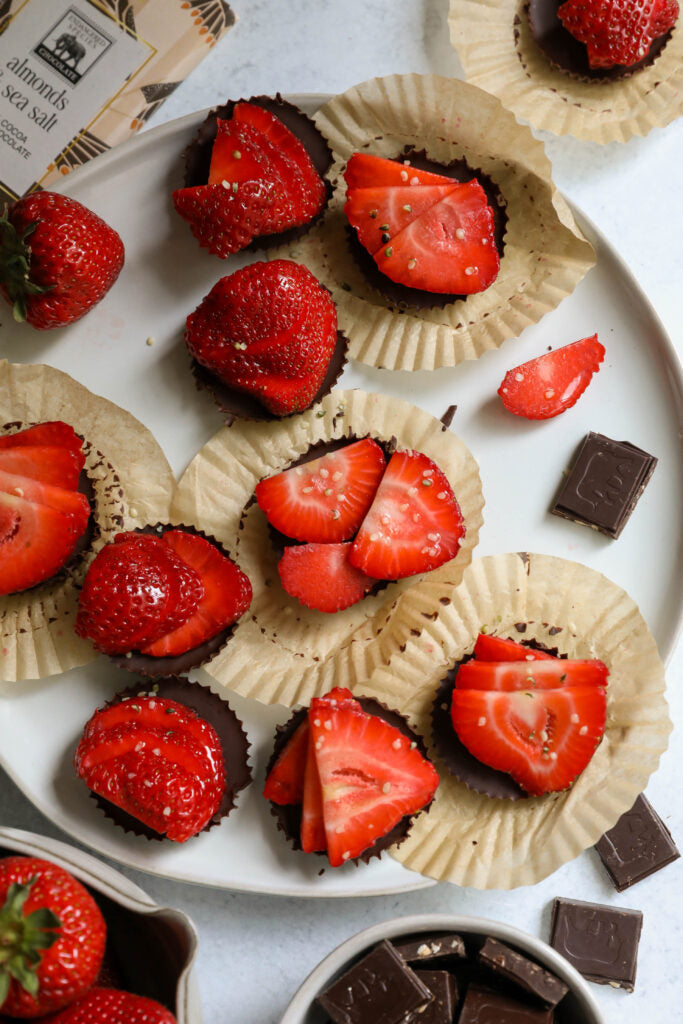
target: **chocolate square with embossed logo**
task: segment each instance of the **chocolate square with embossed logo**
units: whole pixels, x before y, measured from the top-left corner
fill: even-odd
[[[640,911],[560,898],[556,898],[553,905],[550,944],[560,953],[587,979],[594,982],[633,991],[636,976],[637,956],[643,916]]]
[[[492,991],[476,984],[470,984],[457,1024],[553,1024],[555,1010],[551,1007],[536,1007],[519,1001],[507,995]]]
[[[618,442],[598,433],[590,432],[583,441],[574,464],[558,495],[551,513],[590,526],[615,539],[620,535],[657,464],[655,457],[627,442]]]
[[[595,847],[612,879],[616,888],[620,892],[647,877],[681,856],[665,824],[659,817],[647,799],[641,794],[631,809],[622,815],[614,827],[602,836]]]

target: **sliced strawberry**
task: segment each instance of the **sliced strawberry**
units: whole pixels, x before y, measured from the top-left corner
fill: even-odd
[[[414,168],[408,162],[384,158],[365,153],[354,153],[348,162],[344,175],[348,189],[402,186],[451,186],[455,183],[453,178]]]
[[[80,521],[84,516],[86,523],[90,513],[90,506],[87,498],[82,494],[76,491],[43,483],[35,479],[5,472],[0,468],[0,491],[22,497],[32,502],[45,505],[68,515],[76,515]]]
[[[173,200],[176,211],[189,225],[199,244],[213,254],[225,258],[247,246],[256,236],[262,233],[262,225],[275,200],[279,198],[276,186],[263,180],[245,182],[192,186],[177,190],[173,194]]]
[[[24,446],[37,446],[60,447],[68,448],[82,455],[82,440],[75,432],[71,426],[61,421],[50,421],[30,427],[12,434],[0,435],[0,449]]]
[[[81,452],[76,452],[68,448],[47,446],[22,446],[0,449],[0,470],[10,474],[28,477],[50,486],[62,487],[68,490],[76,490],[84,462],[84,457]]]
[[[520,365],[508,371],[498,391],[506,409],[514,414],[530,419],[544,419],[556,416],[573,406],[586,389],[594,373],[598,372],[606,350],[594,335],[550,352]]]
[[[317,766],[315,742],[309,726],[308,735],[307,756],[305,767],[301,825],[300,834],[302,850],[307,853],[321,852],[327,849],[327,842],[323,812],[323,800],[321,782]]]
[[[284,805],[302,803],[304,795],[304,774],[306,767],[308,747],[309,728],[307,718],[296,730],[276,760],[267,776],[263,792],[263,796],[277,804]]]
[[[395,452],[390,460],[371,507],[360,528],[349,557],[351,564],[375,579],[397,579],[434,569],[455,556],[466,531],[458,503],[446,477],[433,461],[422,453],[414,451]]]
[[[287,536],[297,540],[323,543],[343,541],[351,537],[358,529],[372,503],[385,467],[384,455],[378,444],[368,438],[347,445],[310,462],[304,463],[259,482],[255,490],[257,501],[271,525]]]
[[[352,543],[348,541],[339,543],[311,543],[286,547],[282,558],[278,565],[278,570],[284,590],[307,607],[328,613],[334,613],[349,607],[364,598],[376,581],[350,564],[349,557]]]
[[[532,664],[521,661],[489,662],[472,660],[461,665],[456,676],[456,688],[507,691],[527,690],[531,691],[580,686],[606,686],[608,674],[607,666],[598,659],[586,660],[552,659],[536,661]]]
[[[479,661],[492,662],[501,661],[524,661],[553,660],[554,656],[547,652],[526,646],[513,640],[488,634],[480,633],[477,638],[474,648],[474,658]]]
[[[456,733],[463,744],[477,759],[495,769],[509,773],[516,782],[530,794],[535,795],[566,789],[589,763],[604,732],[606,713],[605,689],[598,686],[575,686],[560,689],[512,692],[454,689],[451,713]]]
[[[266,173],[264,165],[258,158],[258,154],[252,150],[251,146],[243,146],[241,140],[231,132],[231,121],[217,119],[217,133],[212,149],[208,184],[221,184],[224,180],[230,184],[234,182],[243,182],[260,178]]]
[[[73,514],[66,514],[44,505],[33,502],[21,497],[0,492],[0,594],[9,594],[25,590],[49,579],[67,562],[87,524],[89,509]]]
[[[380,186],[349,190],[344,211],[350,223],[357,231],[359,241],[373,256],[386,248],[392,238],[433,206],[438,203],[457,187],[457,182],[452,181],[446,186],[423,186],[417,189],[409,186],[395,187]]]
[[[330,865],[338,866],[362,853],[390,831],[404,816],[414,814],[431,801],[438,784],[438,776],[433,766],[422,755],[408,737],[380,718],[365,713],[347,702],[334,703],[327,699],[313,699],[309,713],[309,721],[322,790],[324,822]]]
[[[610,68],[616,65],[630,66],[641,61],[646,57],[654,39],[667,33],[673,26],[679,14],[679,6],[676,0],[649,0],[645,5],[639,0],[603,0],[599,3],[587,3],[583,0],[568,0],[558,8],[557,13],[564,26],[576,39],[586,44],[589,62],[591,68]]]
[[[163,533],[162,540],[183,563],[197,574],[203,586],[203,593],[190,615],[179,626],[153,642],[140,648],[142,653],[158,657],[180,654],[203,643],[237,620],[250,606],[252,595],[251,585],[245,574],[226,556],[204,538],[179,529]]]

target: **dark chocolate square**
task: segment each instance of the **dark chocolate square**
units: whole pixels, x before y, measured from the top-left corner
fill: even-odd
[[[407,962],[414,965],[427,963],[447,957],[455,956],[460,959],[466,958],[466,949],[462,937],[454,933],[446,934],[425,935],[414,941],[393,943],[394,947],[401,957]]]
[[[556,515],[590,526],[615,539],[620,535],[657,464],[655,457],[627,442],[620,442],[591,431],[584,440],[568,477],[561,488],[551,512]]]
[[[568,992],[568,986],[553,974],[528,958],[493,938],[488,938],[479,953],[479,961],[497,975],[511,982],[525,993],[537,998],[547,1005],[555,1007]]]
[[[656,813],[647,799],[641,794],[631,809],[623,814],[614,827],[603,835],[595,847],[612,879],[616,888],[620,892],[647,877],[681,856],[666,826]]]
[[[458,999],[458,989],[455,977],[446,970],[417,970],[416,974],[433,994],[434,1000],[423,1010],[412,1013],[406,1024],[452,1024]]]
[[[430,990],[401,958],[388,941],[384,941],[356,964],[316,999],[336,1024],[401,1024],[410,1013],[427,1007],[434,999]]]
[[[470,984],[458,1020],[458,1024],[553,1024],[555,1010],[551,1007],[540,1007],[519,1001],[507,995],[497,993],[476,984]]]
[[[643,916],[640,911],[578,901],[556,898],[553,905],[550,944],[560,953],[587,979],[594,982],[633,991],[636,976],[637,954]]]

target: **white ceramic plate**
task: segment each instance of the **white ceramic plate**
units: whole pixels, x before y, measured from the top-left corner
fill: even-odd
[[[674,349],[652,307],[623,262],[577,210],[580,225],[597,248],[597,263],[574,293],[543,320],[478,361],[432,373],[387,372],[355,364],[347,369],[341,383],[404,397],[440,417],[452,402],[458,406],[452,426],[479,460],[486,500],[485,521],[476,555],[526,549],[572,558],[603,572],[635,596],[666,658],[672,648],[681,620],[683,468],[678,445],[683,413],[683,380]],[[2,321],[2,355],[19,362],[49,362],[135,414],[152,430],[179,476],[193,455],[222,424],[211,399],[195,390],[182,340],[185,319],[219,277],[247,261],[235,258],[223,263],[197,247],[187,227],[173,211],[170,194],[181,181],[181,154],[204,115],[198,112],[150,131],[88,164],[65,181],[64,190],[98,212],[121,233],[126,247],[126,267],[110,294],[85,319],[67,329],[41,333]],[[84,721],[121,683],[120,675],[104,659],[53,680],[9,685],[0,691],[0,762],[29,798],[53,822],[102,853],[140,869],[175,879],[239,890],[311,896],[365,895],[405,891],[432,884],[386,857],[369,865],[319,872],[325,861],[293,853],[282,840],[259,794],[275,724],[289,717],[285,710],[238,699],[233,702],[249,731],[256,768],[256,784],[240,796],[238,809],[221,826],[181,847],[132,837],[109,825],[71,771],[71,756]],[[619,541],[548,514],[555,491],[579,441],[590,429],[633,443],[657,455],[660,464]],[[533,423],[507,415],[495,393],[506,370],[547,350],[597,332],[608,350],[602,369],[578,404],[557,419]],[[312,112],[323,97],[293,97]]]

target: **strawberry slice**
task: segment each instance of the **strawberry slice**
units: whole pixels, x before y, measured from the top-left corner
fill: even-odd
[[[252,590],[248,577],[230,559],[204,538],[178,529],[164,533],[161,539],[182,562],[197,574],[203,586],[203,593],[192,613],[179,626],[153,642],[139,648],[142,653],[157,657],[180,654],[203,643],[237,620],[251,604]]]
[[[352,544],[348,541],[339,543],[293,545],[286,548],[278,567],[281,582],[285,591],[307,607],[328,613],[333,613],[349,607],[365,597],[376,581],[351,565],[348,559]]]
[[[456,183],[453,178],[418,169],[402,161],[384,158],[365,153],[354,153],[348,162],[344,175],[348,190],[359,188],[406,186],[452,186]]]
[[[459,667],[455,681],[456,689],[468,689],[506,691],[530,691],[581,686],[607,686],[608,667],[598,659],[586,660],[552,659],[536,661],[532,664],[521,661],[494,662],[468,661]]]
[[[679,14],[679,6],[676,0],[649,0],[645,5],[639,0],[603,0],[599,3],[587,3],[583,0],[568,0],[557,9],[557,13],[564,26],[576,39],[586,44],[589,63],[592,68],[610,68],[616,65],[630,66],[639,62],[646,56],[655,38],[666,34],[673,26]]]
[[[82,455],[82,440],[75,432],[71,426],[61,421],[51,421],[38,424],[15,433],[0,436],[0,449],[28,446],[42,446],[68,448]]]
[[[371,507],[360,528],[349,557],[351,564],[373,578],[394,580],[436,568],[456,555],[465,532],[461,511],[447,478],[431,459],[422,453],[414,451],[395,452],[390,460]]]
[[[90,513],[90,506],[87,498],[79,492],[61,487],[56,487],[31,478],[5,472],[0,468],[0,491],[22,497],[29,501],[48,506],[65,514],[77,516],[80,521],[85,515],[86,523]]]
[[[264,179],[241,183],[211,184],[187,187],[174,191],[172,197],[176,211],[189,225],[200,246],[207,248],[212,254],[225,258],[247,246],[262,230],[264,219],[270,215],[270,209],[276,200],[281,201],[277,185]]]
[[[49,579],[64,565],[74,551],[78,540],[86,528],[90,507],[74,514],[66,514],[46,505],[37,503],[18,496],[0,492],[0,594],[9,594],[25,590]]]
[[[516,415],[531,419],[544,419],[556,416],[573,406],[586,389],[594,373],[598,372],[606,350],[594,335],[550,352],[520,365],[507,372],[498,391],[506,409]]]
[[[80,475],[84,462],[84,454],[62,447],[36,445],[11,447],[0,449],[0,471],[30,478],[50,486],[55,486],[74,491],[77,489]]]
[[[438,776],[433,766],[401,732],[380,718],[365,713],[348,702],[335,702],[317,698],[311,702],[309,721],[322,790],[324,824],[330,865],[338,866],[361,854],[389,831],[406,815],[414,814],[431,801],[438,784]]]
[[[257,501],[271,525],[287,536],[297,540],[320,543],[346,541],[357,531],[372,503],[385,467],[384,455],[378,444],[371,439],[367,438],[343,447],[312,461],[301,464],[259,482],[255,490]]]
[[[528,647],[513,640],[488,634],[480,633],[477,638],[474,648],[474,656],[476,660],[488,662],[505,661],[523,661],[554,660],[554,656],[547,652]]]
[[[532,796],[566,789],[588,765],[604,732],[606,716],[605,688],[598,686],[573,686],[560,689],[512,692],[454,689],[451,715],[455,730],[462,743],[477,759],[495,769],[509,773],[516,782]]]
[[[458,186],[452,179],[448,185],[415,187],[407,186],[386,187],[378,186],[349,190],[344,210],[349,221],[357,231],[359,242],[376,258],[394,236],[443,199]]]
[[[323,799],[321,783],[317,765],[315,743],[310,726],[308,732],[307,755],[305,766],[301,824],[300,835],[302,850],[307,853],[321,852],[327,850],[327,842],[323,812]]]
[[[307,760],[309,728],[307,718],[296,730],[274,763],[267,776],[262,795],[276,804],[284,805],[302,803],[304,792],[304,774]]]
[[[217,119],[217,134],[212,147],[208,184],[221,184],[224,180],[229,183],[256,180],[267,173],[264,163],[259,159],[258,152],[254,151],[250,145],[243,145],[241,140],[231,132],[232,121]]]

